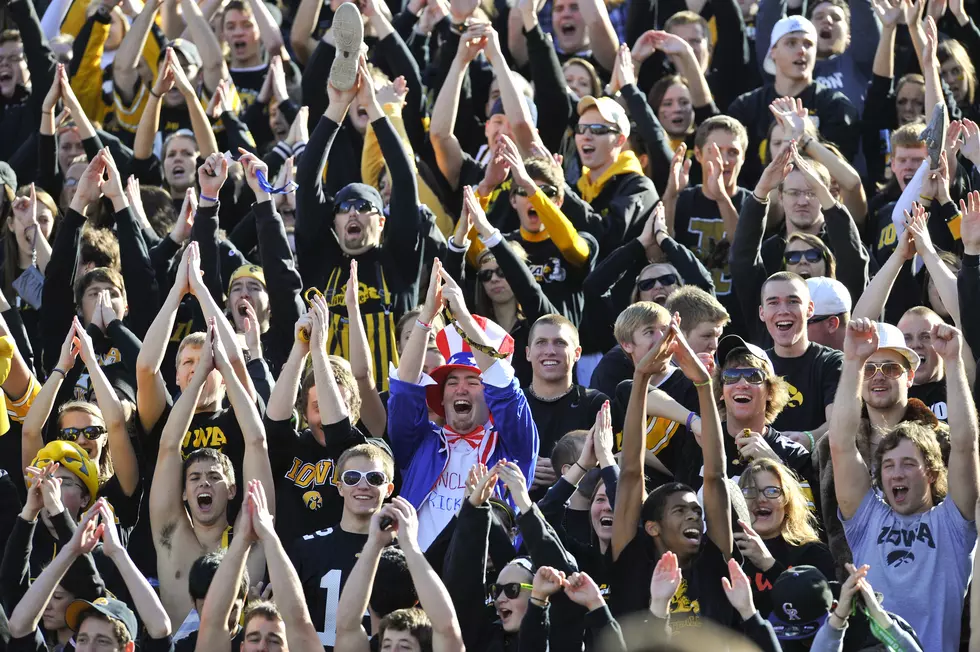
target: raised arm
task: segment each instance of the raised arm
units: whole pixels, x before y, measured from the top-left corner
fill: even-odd
[[[487,44],[484,26],[472,24],[460,38],[459,47],[437,96],[432,112],[429,134],[437,165],[451,188],[455,190],[459,186],[463,152],[461,146],[454,133],[458,113],[464,76],[470,63]]]
[[[86,366],[108,434],[108,444],[115,476],[118,480],[121,488],[127,496],[132,496],[138,487],[140,479],[140,471],[134,447],[127,431],[125,416],[121,402],[101,367],[90,337],[76,317],[73,324],[73,330],[78,341],[79,354]],[[96,311],[101,311],[104,307],[108,309],[108,291],[104,291],[97,299]]]
[[[501,49],[498,34],[491,26],[485,25],[484,37],[487,41],[484,51],[493,67],[494,75],[498,82],[501,101],[510,125],[511,132],[520,151],[525,155],[530,153],[532,144],[539,140],[536,129],[526,102],[513,80],[511,71]],[[615,55],[615,47],[609,58],[610,67]]]
[[[96,503],[95,507],[101,520],[102,536],[102,553],[112,561],[119,573],[129,593],[138,614],[150,637],[157,640],[167,638],[172,632],[172,624],[158,596],[143,574],[136,566],[119,538],[114,516],[104,498]]]
[[[603,0],[586,0],[579,4],[586,26],[590,41],[593,56],[603,69],[612,71],[619,44],[618,36],[609,16],[607,7]]]
[[[478,345],[471,347],[474,359],[481,372],[486,372],[498,359],[479,349],[483,348],[496,349],[495,344],[475,320],[467,307],[462,289],[445,269],[440,269],[440,275],[444,284],[442,288],[442,295],[456,322],[466,335],[469,342]]]
[[[173,70],[168,62],[173,58],[172,49],[168,48],[163,69],[155,81],[140,118],[133,144],[133,151],[134,159],[145,160],[152,158],[155,139],[160,127],[160,116],[162,96],[172,88],[175,82]]]
[[[647,409],[647,395],[650,379],[666,370],[671,354],[672,344],[677,335],[673,330],[667,326],[661,339],[635,367],[632,386],[624,424],[620,471],[614,514],[611,552],[614,562],[637,534],[644,498],[645,420]]]
[[[960,351],[965,344],[961,333],[950,325],[938,324],[932,328],[933,345],[936,351],[943,359],[946,365],[947,404],[949,408],[948,420],[950,428],[949,484],[949,496],[965,519],[971,519],[980,493],[980,473],[978,469],[978,437],[980,433],[978,429],[977,414]]]
[[[149,498],[150,521],[155,541],[164,538],[164,533],[182,521],[189,526],[188,516],[181,499],[183,489],[181,443],[188,429],[206,380],[214,369],[213,342],[216,337],[214,322],[209,322],[205,344],[201,347],[200,358],[187,388],[183,391],[173,407],[162,432]]]
[[[321,0],[301,0],[299,6],[296,11],[290,33],[290,44],[297,59],[301,64],[306,64],[316,45],[316,40],[311,37],[312,28],[318,24],[320,13],[324,4]]]
[[[907,230],[899,239],[896,247],[889,257],[869,283],[852,310],[852,319],[865,318],[875,321],[880,320],[893,286],[906,263],[914,258],[916,251],[914,237],[911,231]]]
[[[266,551],[270,580],[275,588],[276,603],[282,615],[291,649],[295,652],[321,652],[323,648],[316,629],[312,622],[299,578],[282,545],[275,531],[263,485],[254,481],[249,484],[246,508],[251,512],[253,529]]]
[[[416,589],[420,604],[431,621],[433,637],[433,652],[462,652],[464,648],[460,627],[452,601],[444,584],[428,562],[417,541],[418,527],[418,519],[415,509],[405,498],[397,495],[385,509],[395,520],[399,545],[404,552],[408,568]]]
[[[265,3],[261,0],[247,0],[250,6],[257,26],[259,30],[261,41],[266,50],[270,55],[279,54],[285,45],[282,33]]]
[[[32,403],[22,426],[21,463],[21,468],[27,468],[44,445],[43,436],[43,429],[50,415],[59,392],[67,374],[75,364],[75,360],[78,353],[78,344],[76,338],[76,328],[73,320],[64,343],[61,348],[58,366],[54,368]]]
[[[444,271],[438,258],[433,261],[426,298],[421,312],[415,324],[411,325],[412,329],[408,342],[405,346],[400,357],[397,373],[398,379],[403,382],[415,384],[419,383],[424,365],[425,352],[427,348],[434,318],[442,308],[443,300],[443,277]]]
[[[844,344],[844,359],[828,432],[836,496],[841,514],[846,520],[853,517],[871,486],[871,479],[868,467],[857,447],[856,434],[860,427],[862,405],[861,384],[864,363],[878,348],[879,337],[876,323],[866,318],[859,318],[849,321]]]
[[[217,142],[210,123],[205,111],[197,97],[196,90],[189,81],[176,56],[172,56],[170,64],[173,74],[176,87],[184,98],[190,118],[195,139],[199,148],[201,157],[205,158],[218,151]],[[168,53],[172,53],[172,49],[168,48]],[[188,2],[189,6],[195,3]]]
[[[184,10],[184,14],[190,39],[198,48],[203,63],[202,70],[205,89],[209,92],[214,92],[221,80],[229,80],[230,76],[220,44],[206,17],[202,12],[197,2],[180,2]],[[263,42],[268,46],[268,42],[263,34]],[[194,104],[201,105],[195,97]],[[191,102],[187,102],[189,109]],[[256,16],[258,21],[257,13],[253,11]]]
[[[321,420],[321,424],[325,426],[339,422],[349,417],[349,411],[338,386],[326,353],[326,344],[328,340],[329,320],[328,308],[323,297],[318,295],[313,297],[311,309],[311,326],[310,347],[316,392]]]
[[[142,9],[133,22],[116,51],[112,66],[113,84],[115,90],[123,99],[131,101],[139,79],[138,67],[145,45],[148,36],[161,6],[163,0],[151,0],[144,4]]]
[[[167,406],[167,390],[161,369],[174,326],[177,311],[183,298],[189,291],[187,275],[190,252],[198,245],[192,242],[187,246],[176,270],[176,278],[159,312],[147,331],[136,363],[137,397],[137,411],[144,432],[151,432]]]
[[[384,505],[381,510],[372,516],[368,538],[347,578],[336,609],[336,638],[334,644],[335,649],[351,652],[368,652],[370,648],[370,639],[363,626],[363,617],[368,611],[376,575],[383,550],[393,541],[393,527],[383,530],[379,527],[381,518],[386,517],[394,519],[390,505]]]
[[[254,536],[251,526],[252,515],[246,498],[235,526],[235,535],[232,539],[210,584],[200,616],[200,626],[198,631],[197,648],[203,650],[218,650],[228,647],[232,632],[229,628],[229,620],[245,571],[247,558]]]
[[[925,208],[917,203],[913,203],[911,216],[906,210],[906,228],[913,233],[916,252],[920,255],[939,296],[954,322],[960,329],[963,325],[960,314],[956,275],[949,269],[939,256],[933,243],[927,226],[928,214]],[[947,154],[943,153],[941,158],[940,169],[942,169]]]
[[[386,408],[377,390],[372,357],[366,331],[361,317],[359,298],[359,282],[357,273],[358,265],[356,260],[352,259],[350,265],[350,274],[345,295],[345,302],[347,310],[349,327],[349,356],[353,374],[357,383],[361,399],[361,407],[360,416],[372,436],[382,437],[386,429],[387,421]]]

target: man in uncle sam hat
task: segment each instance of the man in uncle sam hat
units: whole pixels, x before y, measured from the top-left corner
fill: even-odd
[[[490,467],[503,458],[518,464],[526,478],[532,478],[539,448],[538,434],[527,402],[509,362],[514,349],[514,339],[495,322],[469,313],[459,287],[435,260],[425,303],[402,354],[399,368],[391,367],[388,409],[388,431],[396,462],[403,473],[402,495],[419,511],[419,543],[425,550],[452,519],[462,506],[469,469],[478,462]],[[447,362],[428,375],[421,373],[431,324],[444,302],[451,312],[450,324],[437,334],[436,343]],[[428,420],[428,408],[445,419],[442,427]]]

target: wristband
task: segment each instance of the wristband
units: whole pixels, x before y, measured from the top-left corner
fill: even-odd
[[[433,328],[432,324],[426,323],[420,320],[421,319],[416,319],[416,325],[424,330],[429,331]]]
[[[918,199],[925,201],[929,201],[931,202],[934,198],[935,197],[920,194]]]
[[[768,196],[764,198],[762,198],[753,191],[753,198],[758,202],[761,204],[768,204],[770,200]]]
[[[546,599],[535,598],[533,596],[529,598],[530,602],[540,607],[546,607],[550,602]]]
[[[832,611],[833,615],[837,618],[843,622],[848,622],[849,618],[850,613],[845,616],[840,616],[836,611]]]
[[[574,464],[580,468],[585,472],[587,473],[588,471],[589,470],[577,461]]]
[[[202,193],[201,192],[198,196],[200,200],[208,201],[213,203],[217,203],[219,201],[218,198],[214,198],[207,196]]]
[[[55,373],[59,373],[64,377],[62,378],[66,378],[66,372],[59,368],[56,367],[51,370],[52,375],[53,374]]]
[[[691,432],[691,425],[694,418],[700,418],[695,412],[691,411],[688,416],[686,422],[686,429]]]
[[[712,382],[710,378],[700,383],[694,381],[693,385],[696,387],[703,387],[708,385]]]
[[[813,450],[815,446],[815,442],[814,437],[811,431],[804,431],[803,434],[805,434],[808,438],[810,442],[810,448],[811,452]]]
[[[160,99],[162,98],[162,94],[159,95],[154,92],[152,88],[149,91],[152,96],[158,99]]]

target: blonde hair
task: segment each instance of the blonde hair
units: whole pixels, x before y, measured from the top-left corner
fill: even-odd
[[[746,349],[729,355],[726,360],[720,360],[714,371],[714,386],[716,399],[720,405],[720,411],[724,413],[722,373],[726,368],[754,368],[759,369],[764,372],[767,391],[765,409],[765,424],[771,424],[790,400],[789,385],[781,376],[775,375],[763,361],[751,354]]]
[[[666,325],[671,321],[670,313],[661,305],[651,301],[640,301],[634,303],[621,312],[617,318],[614,327],[614,336],[619,344],[633,344],[633,334],[640,328],[649,324]]]
[[[761,472],[770,472],[778,478],[783,493],[782,500],[785,515],[780,528],[781,537],[791,546],[798,546],[820,540],[816,530],[817,521],[809,506],[801,485],[794,472],[780,462],[765,458],[752,461],[739,478],[739,488],[755,487],[755,474]]]
[[[56,422],[60,431],[62,424],[62,418],[66,413],[75,412],[85,413],[99,420],[104,427],[106,427],[105,419],[98,406],[88,401],[72,400],[61,405],[58,409]],[[104,485],[114,474],[114,469],[111,458],[111,453],[108,443],[108,434],[106,434],[106,440],[103,446],[100,459],[94,461],[99,469],[99,486]]]

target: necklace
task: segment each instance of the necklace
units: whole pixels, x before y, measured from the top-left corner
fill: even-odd
[[[537,400],[547,403],[554,403],[560,400],[572,392],[575,388],[574,383],[570,388],[561,394],[554,397],[541,397],[533,390],[533,386],[529,385],[527,389],[530,395]]]

